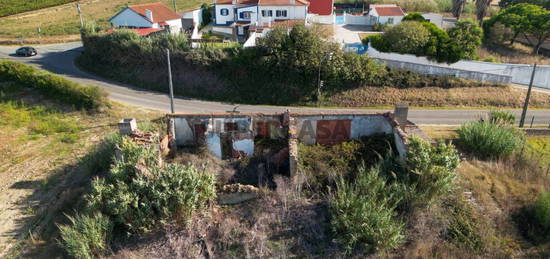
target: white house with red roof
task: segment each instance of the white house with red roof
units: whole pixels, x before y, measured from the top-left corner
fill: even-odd
[[[246,37],[249,31],[253,30],[270,28],[278,24],[283,24],[291,26],[297,23],[305,24],[309,3],[307,0],[215,0],[213,31],[226,34]]]
[[[394,4],[370,4],[369,9],[368,15],[376,18],[376,23],[380,24],[395,25],[399,24],[406,14],[403,11],[400,7]]]
[[[335,24],[334,7],[334,0],[310,0],[310,4],[308,10],[308,22],[314,23],[325,24]]]
[[[143,35],[142,31],[151,33],[166,30],[172,33],[180,33],[182,30],[182,17],[165,5],[161,3],[153,3],[149,4],[130,5],[108,20],[115,28],[127,28],[136,29],[140,35]]]

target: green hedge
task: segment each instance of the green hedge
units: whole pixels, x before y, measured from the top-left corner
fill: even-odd
[[[6,16],[19,13],[40,9],[48,7],[54,6],[77,1],[75,0],[0,0],[0,17]]]
[[[14,81],[26,87],[33,88],[57,101],[73,105],[77,108],[83,108],[89,110],[95,110],[107,104],[107,94],[99,88],[94,86],[84,86],[59,76],[34,67],[13,61],[0,60],[0,81]]]

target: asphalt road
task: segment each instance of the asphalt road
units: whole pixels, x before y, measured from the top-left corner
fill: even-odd
[[[17,46],[0,46],[0,58],[14,60],[33,65],[63,76],[71,80],[88,85],[96,85],[106,90],[109,94],[109,98],[115,101],[129,105],[169,112],[169,97],[164,94],[141,89],[95,76],[79,70],[74,64],[74,60],[83,50],[80,42],[52,45],[34,46],[40,54],[34,57],[18,57],[13,55]],[[469,120],[475,120],[487,112],[486,110],[438,110],[410,109],[409,114],[409,119],[417,124],[426,125],[458,125]],[[185,98],[175,98],[175,109],[177,113],[215,113],[233,110],[237,104],[214,102]],[[239,105],[237,110],[243,112],[281,112],[287,110],[298,112],[323,112],[336,111],[343,112],[347,111],[360,112],[384,112],[388,110],[358,109],[346,109],[287,107],[252,105]],[[531,116],[535,116],[535,125],[550,125],[550,110],[529,110],[528,115],[528,122],[530,123]],[[518,117],[521,111],[512,110]]]

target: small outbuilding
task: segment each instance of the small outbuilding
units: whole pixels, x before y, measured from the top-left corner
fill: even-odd
[[[370,4],[369,9],[368,15],[376,18],[376,23],[379,24],[395,25],[399,24],[406,14],[403,11],[400,7],[394,4]]]
[[[161,3],[152,3],[150,4],[132,5],[128,6],[110,19],[109,21],[115,28],[127,28],[138,29],[147,28],[167,30],[172,33],[180,33],[182,30],[182,20],[180,16],[165,5]]]

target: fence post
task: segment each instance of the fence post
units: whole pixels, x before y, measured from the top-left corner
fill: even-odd
[[[533,114],[530,126],[530,128],[533,128],[533,125],[535,117]]]

